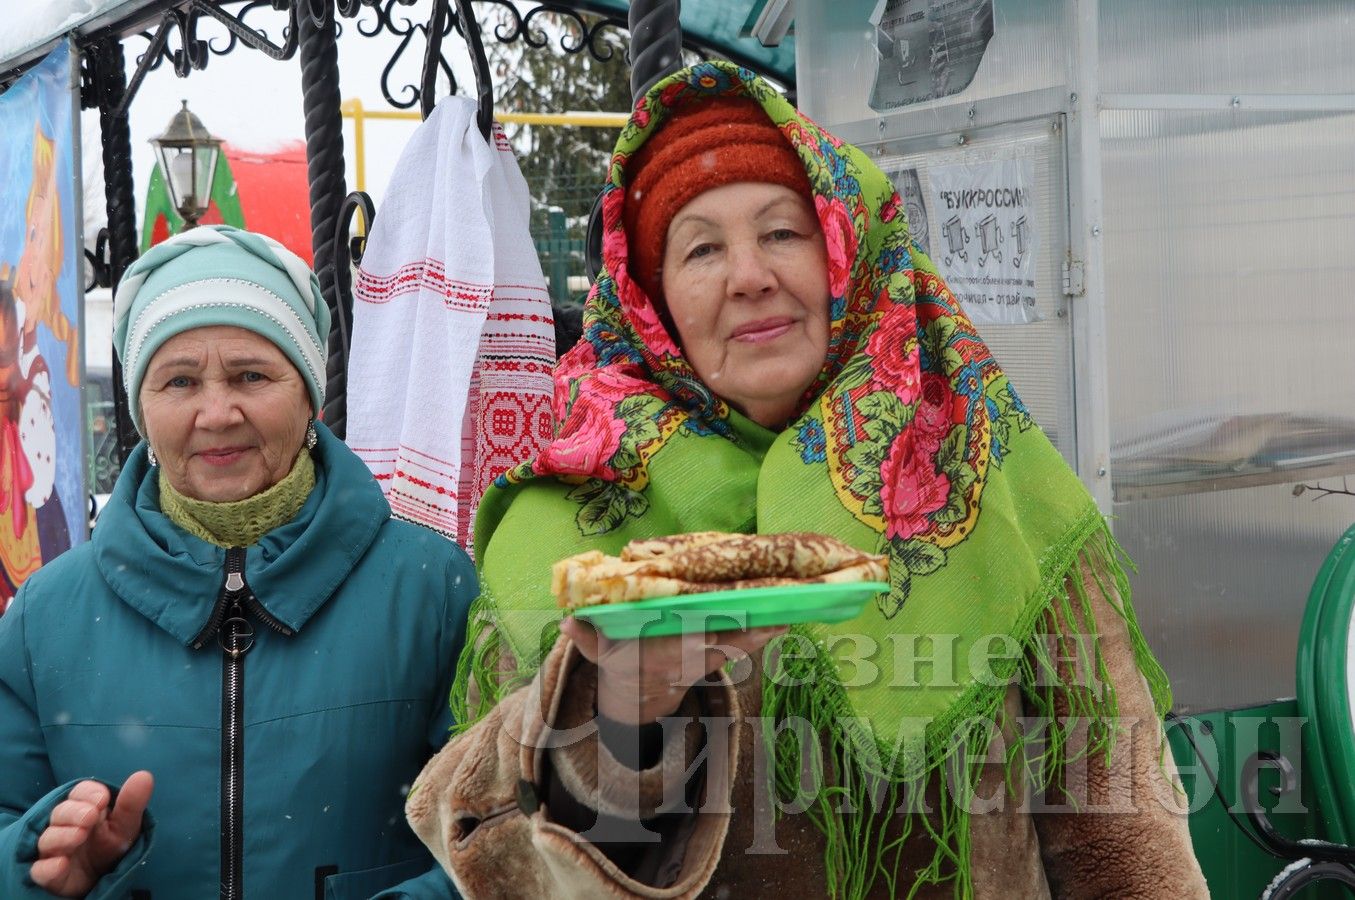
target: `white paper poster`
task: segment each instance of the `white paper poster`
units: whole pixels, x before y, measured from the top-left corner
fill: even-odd
[[[925,199],[916,167],[891,171],[887,173],[903,203],[907,218],[910,235],[926,255],[931,256],[930,232]]]
[[[956,94],[971,84],[994,33],[993,0],[879,0],[868,21],[874,28],[873,41],[877,62],[877,71],[869,103],[874,110],[885,111]]]
[[[1035,271],[1040,242],[1034,207],[1034,167],[1028,158],[983,163],[930,167],[927,172],[930,185],[932,226],[935,239],[932,257],[974,323],[1023,324],[1041,320],[1036,308]]]

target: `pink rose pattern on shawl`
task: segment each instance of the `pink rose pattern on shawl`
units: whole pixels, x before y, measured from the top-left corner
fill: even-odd
[[[552,414],[554,422],[564,422],[567,410],[570,383],[579,377],[596,369],[598,364],[597,351],[587,342],[581,341],[577,343],[558,360],[554,372],[554,389],[552,399]]]
[[[946,505],[951,483],[946,475],[936,471],[931,454],[920,453],[910,434],[906,432],[894,440],[882,470],[881,499],[886,521],[886,538],[907,540],[926,531],[930,525],[928,516]]]
[[[866,354],[874,363],[871,379],[875,390],[893,390],[905,405],[916,402],[920,383],[920,360],[912,318],[895,315],[888,315],[883,317],[878,328],[870,334],[866,346]]]
[[[556,437],[539,456],[500,477],[500,488],[540,476],[561,475],[578,485],[569,495],[581,502],[580,531],[601,534],[646,509],[647,461],[680,431],[705,439],[735,439],[724,403],[697,379],[650,302],[629,275],[622,214],[626,163],[675,108],[702,97],[744,95],[761,102],[805,163],[825,241],[831,299],[829,348],[824,369],[806,396],[807,409],[789,428],[805,465],[827,465],[839,500],[860,521],[879,530],[892,559],[893,598],[901,605],[909,579],[941,568],[950,547],[972,530],[988,466],[1001,467],[1009,433],[1034,425],[951,292],[925,259],[916,264],[897,192],[866,197],[858,177],[882,178],[867,157],[795,112],[767,86],[733,65],[701,63],[639,100],[614,153],[603,197],[604,267],[585,307],[584,338],[557,366]]]
[[[814,199],[817,213],[824,236],[828,259],[829,289],[832,297],[843,297],[850,281],[851,269],[856,257],[857,243],[855,227],[850,214],[840,198],[829,199],[816,195]]]
[[[620,445],[620,440],[626,429],[625,422],[615,417],[613,409],[605,396],[589,392],[578,399],[554,440],[541,451],[534,464],[536,474],[595,476],[608,480],[616,476],[608,463]]]
[[[618,285],[631,283],[628,272],[628,246],[624,231],[620,226],[624,193],[619,191],[610,191],[604,196],[602,213],[604,224],[603,253],[613,277]]]
[[[950,428],[954,395],[948,388],[946,381],[940,376],[930,373],[922,377],[921,399],[914,416],[912,424],[919,452],[931,456],[936,453]]]

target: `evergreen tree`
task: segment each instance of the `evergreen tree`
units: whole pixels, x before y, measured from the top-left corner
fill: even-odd
[[[496,111],[536,113],[595,112],[625,113],[630,110],[629,69],[625,56],[627,33],[605,25],[593,32],[593,45],[604,59],[598,59],[587,48],[571,53],[561,49],[561,44],[574,48],[584,39],[572,17],[541,12],[529,22],[535,40],[547,40],[547,47],[527,47],[522,39],[509,44],[495,43],[490,58],[497,88]],[[607,163],[617,135],[617,129],[509,124],[504,128],[516,151],[534,200],[539,206],[560,206],[571,221],[585,216],[605,178]],[[489,12],[485,30],[493,29],[508,12]],[[590,31],[601,21],[597,16],[582,17]]]
[[[496,87],[496,112],[554,113],[575,112],[625,113],[630,109],[629,70],[625,57],[627,32],[605,25],[597,27],[600,17],[584,15],[583,20],[592,35],[597,57],[587,48],[568,53],[563,47],[576,47],[585,39],[575,18],[543,11],[530,20],[531,39],[546,46],[529,46],[522,37],[508,44],[491,39],[495,28],[504,33],[514,28],[511,13],[501,9],[487,12],[481,23]],[[584,275],[582,248],[589,211],[604,182],[609,158],[619,129],[570,126],[542,126],[508,123],[503,127],[516,152],[532,198],[532,231],[540,246],[545,238],[560,236],[551,229],[548,211],[553,207],[563,211],[566,236],[571,243],[570,275]]]
[[[513,34],[517,22],[509,10],[498,8],[480,14],[480,24],[495,86],[495,112],[541,113],[586,112],[628,113],[631,107],[630,71],[626,56],[629,37],[627,30],[603,23],[602,17],[586,14],[576,17],[542,10],[527,23],[534,47],[521,35],[506,44],[495,36]],[[570,126],[538,126],[508,123],[503,128],[514,148],[532,199],[531,230],[555,298],[558,349],[567,349],[577,337],[583,299],[586,295],[584,245],[590,210],[601,189],[619,129]],[[575,287],[567,291],[558,283],[566,272]],[[555,225],[550,221],[553,207],[563,213],[563,233],[557,212]],[[518,10],[530,10],[534,5],[517,4]],[[581,45],[591,37],[591,47]]]

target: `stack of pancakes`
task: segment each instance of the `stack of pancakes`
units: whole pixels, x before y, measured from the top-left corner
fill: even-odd
[[[632,541],[615,558],[594,550],[563,559],[553,566],[552,587],[560,606],[571,610],[599,604],[627,602],[715,591],[820,583],[837,583],[888,580],[887,557],[866,553],[826,535],[803,532],[751,535],[709,531]]]

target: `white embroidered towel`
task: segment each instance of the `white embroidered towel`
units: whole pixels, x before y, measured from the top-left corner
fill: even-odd
[[[533,454],[550,438],[554,330],[547,289],[529,232],[529,196],[512,150],[496,122],[491,147],[477,129],[475,102],[454,96],[442,100],[405,147],[380,205],[355,282],[353,327],[348,374],[347,442],[377,477],[396,516],[429,526],[472,550],[474,512],[484,490],[498,474]]]

